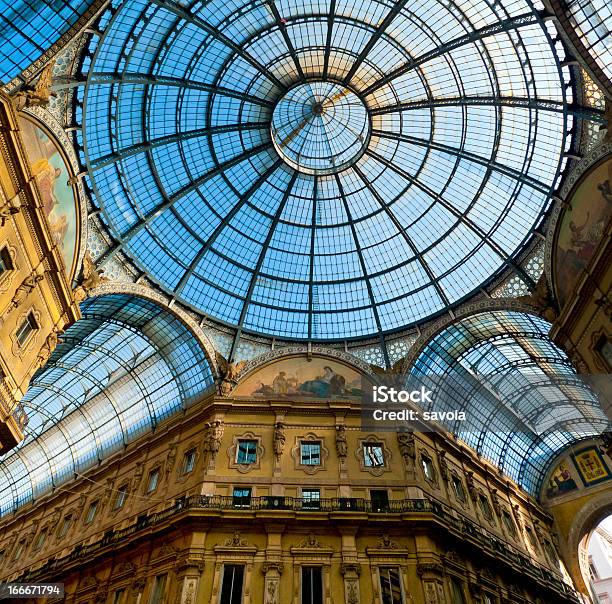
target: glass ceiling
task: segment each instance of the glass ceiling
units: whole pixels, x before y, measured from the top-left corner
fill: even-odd
[[[612,81],[612,3],[608,0],[566,0],[565,7],[570,16],[571,21],[587,50],[593,57],[608,79]]]
[[[445,427],[502,470],[536,498],[549,464],[563,449],[581,439],[600,434],[612,425],[592,390],[574,370],[566,355],[548,338],[550,324],[538,317],[510,311],[494,311],[473,315],[450,326],[433,338],[416,360],[411,372],[413,376],[444,376],[444,394],[436,397],[434,411],[466,410],[466,421],[448,422]]]
[[[0,81],[6,83],[26,69],[55,43],[78,19],[92,4],[93,0],[0,0]]]
[[[524,0],[460,0],[452,2],[430,0],[232,1],[124,0],[105,15],[82,63],[88,82],[78,93],[76,120],[83,119],[83,133],[76,133],[97,203],[116,242],[102,262],[123,251],[175,298],[212,318],[245,331],[296,339],[352,339],[398,330],[439,314],[477,291],[504,267],[514,267],[514,260],[539,223],[566,161],[561,154],[569,149],[574,108],[569,68],[560,64],[565,56],[552,24],[541,20],[541,3]]]
[[[84,317],[67,330],[46,366],[35,375],[22,402],[29,419],[24,442],[0,460],[0,515],[4,515],[41,496],[97,464],[139,437],[154,430],[159,422],[196,401],[213,383],[212,372],[201,347],[186,327],[169,312],[144,299],[124,295],[114,294],[87,300],[80,306]]]

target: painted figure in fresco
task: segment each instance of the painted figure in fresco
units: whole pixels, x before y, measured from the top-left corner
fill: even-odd
[[[36,179],[42,198],[44,210],[47,217],[50,217],[51,213],[58,202],[54,192],[55,183],[61,175],[61,169],[53,167],[47,159],[43,158],[35,162],[32,167],[33,173]]]
[[[289,383],[285,371],[280,371],[274,379],[272,384],[273,390],[275,394],[286,395],[289,390]]]
[[[576,483],[571,476],[568,465],[563,462],[558,465],[558,467],[551,477],[547,491],[547,496],[550,497],[554,496],[576,489],[577,487]]]
[[[346,381],[344,377],[337,373],[329,366],[323,367],[323,374],[313,380],[309,380],[303,383],[300,387],[300,391],[304,393],[309,393],[319,397],[325,397],[331,395],[344,394]]]

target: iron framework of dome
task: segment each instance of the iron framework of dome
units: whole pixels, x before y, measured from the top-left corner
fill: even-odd
[[[76,135],[88,173],[86,180],[115,242],[98,262],[103,265],[118,253],[126,255],[173,297],[216,321],[249,332],[287,339],[350,340],[401,330],[442,313],[476,293],[507,268],[533,283],[516,261],[545,215],[567,160],[577,108],[564,51],[551,23],[543,19],[540,5],[525,1],[407,2],[193,2],[127,0],[106,12],[82,62],[87,84],[77,92],[76,118],[84,127]]]

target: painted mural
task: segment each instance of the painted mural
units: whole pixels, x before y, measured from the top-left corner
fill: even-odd
[[[550,477],[546,493],[547,497],[551,498],[568,492],[577,489],[577,484],[571,474],[569,463],[565,458],[556,466]]]
[[[333,398],[360,397],[362,393],[361,384],[361,376],[358,372],[343,364],[324,358],[314,358],[309,361],[304,357],[294,357],[281,360],[264,367],[245,379],[234,391],[233,396],[242,396],[268,398],[311,398],[322,399]]]
[[[33,122],[21,116],[19,122],[24,143],[30,161],[32,172],[36,179],[42,198],[45,213],[49,221],[52,235],[62,254],[65,265],[69,274],[72,273],[77,246],[79,222],[75,197],[72,186],[68,184],[70,173],[56,142],[50,138],[44,130]]]
[[[609,159],[595,168],[582,180],[570,198],[571,210],[566,210],[561,219],[558,234],[558,243],[555,259],[555,281],[556,291],[561,307],[565,304],[580,274],[588,264],[598,244],[602,239],[608,223],[612,217],[612,159]]]

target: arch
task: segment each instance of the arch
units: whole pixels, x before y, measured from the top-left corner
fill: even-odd
[[[438,326],[416,346],[405,372],[409,379],[425,380],[434,390],[434,402],[425,406],[424,411],[465,411],[465,421],[442,421],[443,426],[491,461],[536,498],[551,460],[563,449],[578,440],[601,433],[610,425],[596,396],[585,383],[575,383],[578,378],[567,356],[547,337],[551,324],[532,313],[498,308],[490,310],[478,309],[460,318]]]
[[[214,386],[213,374],[202,345],[185,323],[165,307],[144,297],[127,294],[112,293],[88,298],[81,305],[82,318],[70,327],[45,366],[36,373],[22,403],[30,418],[25,440],[0,462],[0,515],[5,514],[45,494],[103,460],[147,432],[155,430],[158,423],[200,400]]]
[[[581,549],[586,547],[591,535],[600,522],[612,514],[612,501],[609,491],[599,493],[593,497],[579,510],[575,513],[568,536],[563,548],[568,571],[578,589],[586,593],[589,591],[581,569],[579,553]]]
[[[162,307],[168,312],[183,322],[197,340],[205,353],[207,361],[215,377],[218,377],[218,370],[214,345],[199,323],[195,320],[191,314],[187,311],[178,303],[172,303],[168,297],[161,294],[146,286],[136,283],[114,281],[111,283],[106,283],[88,291],[88,298],[93,298],[106,295],[115,294],[124,294],[139,297],[154,303]]]

